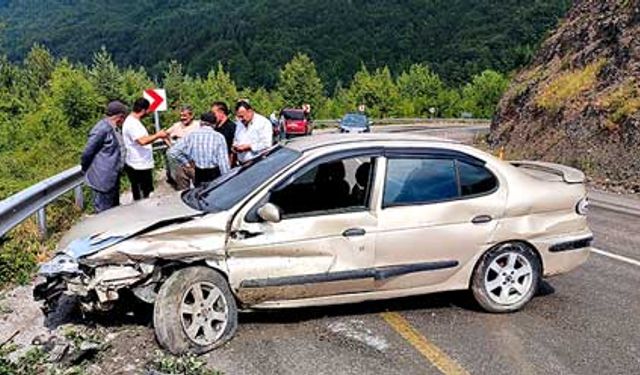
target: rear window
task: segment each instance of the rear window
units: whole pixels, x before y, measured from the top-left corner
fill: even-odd
[[[483,194],[494,190],[497,186],[497,180],[494,175],[485,168],[483,166],[470,164],[465,162],[457,161],[462,196],[470,196]]]
[[[282,114],[285,118],[285,119],[296,120],[303,120],[305,119],[304,112],[300,111],[283,111]]]

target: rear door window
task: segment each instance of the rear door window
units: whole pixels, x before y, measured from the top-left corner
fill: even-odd
[[[455,161],[451,159],[433,158],[394,158],[388,160],[385,187],[383,201],[383,206],[388,207],[406,205],[424,204],[453,199],[459,197],[459,190],[457,180]]]

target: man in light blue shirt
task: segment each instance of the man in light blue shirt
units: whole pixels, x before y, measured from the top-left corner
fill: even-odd
[[[258,156],[272,145],[273,137],[273,131],[271,122],[265,117],[256,113],[247,101],[241,100],[236,105],[236,117],[238,121],[232,151],[237,153],[240,164],[245,163]]]
[[[230,166],[227,147],[225,139],[220,133],[214,130],[215,122],[215,117],[210,113],[204,113],[201,119],[201,126],[177,142],[168,152],[170,157],[174,158],[186,170],[190,170],[189,166],[194,167],[194,184],[196,187],[211,181],[224,174],[230,170]]]

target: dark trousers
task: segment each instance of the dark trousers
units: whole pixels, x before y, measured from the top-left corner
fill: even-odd
[[[114,207],[119,206],[120,187],[119,184],[117,186],[110,190],[106,192],[101,192],[93,189],[93,197],[95,212],[99,213]]]
[[[220,176],[220,171],[218,167],[202,169],[197,167],[196,166],[195,171],[194,185],[197,187],[212,181]]]
[[[153,169],[138,170],[126,165],[125,168],[126,173],[130,181],[133,198],[136,201],[148,197],[150,193],[154,190],[153,185]]]

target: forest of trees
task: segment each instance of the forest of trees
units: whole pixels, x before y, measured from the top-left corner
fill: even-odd
[[[114,0],[0,0],[0,43],[11,61],[21,61],[34,43],[45,45],[58,57],[66,57],[75,62],[91,63],[94,52],[105,46],[119,66],[144,66],[151,76],[161,76],[173,59],[182,63],[185,73],[205,75],[220,61],[240,87],[264,87],[271,90],[278,84],[280,68],[300,51],[316,62],[327,95],[333,94],[336,86],[346,86],[363,64],[372,72],[387,65],[392,72],[408,71],[414,63],[425,63],[448,85],[459,85],[488,69],[508,74],[528,61],[547,31],[555,26],[571,4],[570,0],[332,0],[319,1],[311,0],[140,0],[136,1]]]
[[[238,87],[231,76],[220,64],[216,65],[205,75],[188,75],[181,64],[174,61],[169,63],[156,83],[143,68],[122,68],[115,64],[110,54],[104,48],[95,53],[90,64],[71,63],[68,59],[56,59],[45,47],[35,45],[22,63],[12,63],[6,57],[0,58],[0,199],[77,163],[89,130],[102,115],[104,106],[109,100],[118,99],[130,104],[147,88],[160,86],[166,88],[171,110],[163,113],[161,119],[164,127],[177,119],[177,108],[188,103],[199,113],[209,110],[213,100],[224,100],[231,104],[239,98],[249,98],[257,110],[265,115],[285,107],[311,103],[313,118],[338,118],[362,104],[366,104],[368,113],[374,118],[431,116],[430,109],[435,108],[437,117],[456,117],[465,112],[481,118],[490,117],[508,83],[507,77],[490,69],[472,77],[471,81],[458,87],[450,87],[425,64],[413,64],[406,71],[393,73],[387,66],[370,71],[363,64],[346,87],[338,86],[330,96],[325,95],[325,85],[318,73],[315,64],[307,55],[297,54],[279,70],[277,83],[274,89]]]

